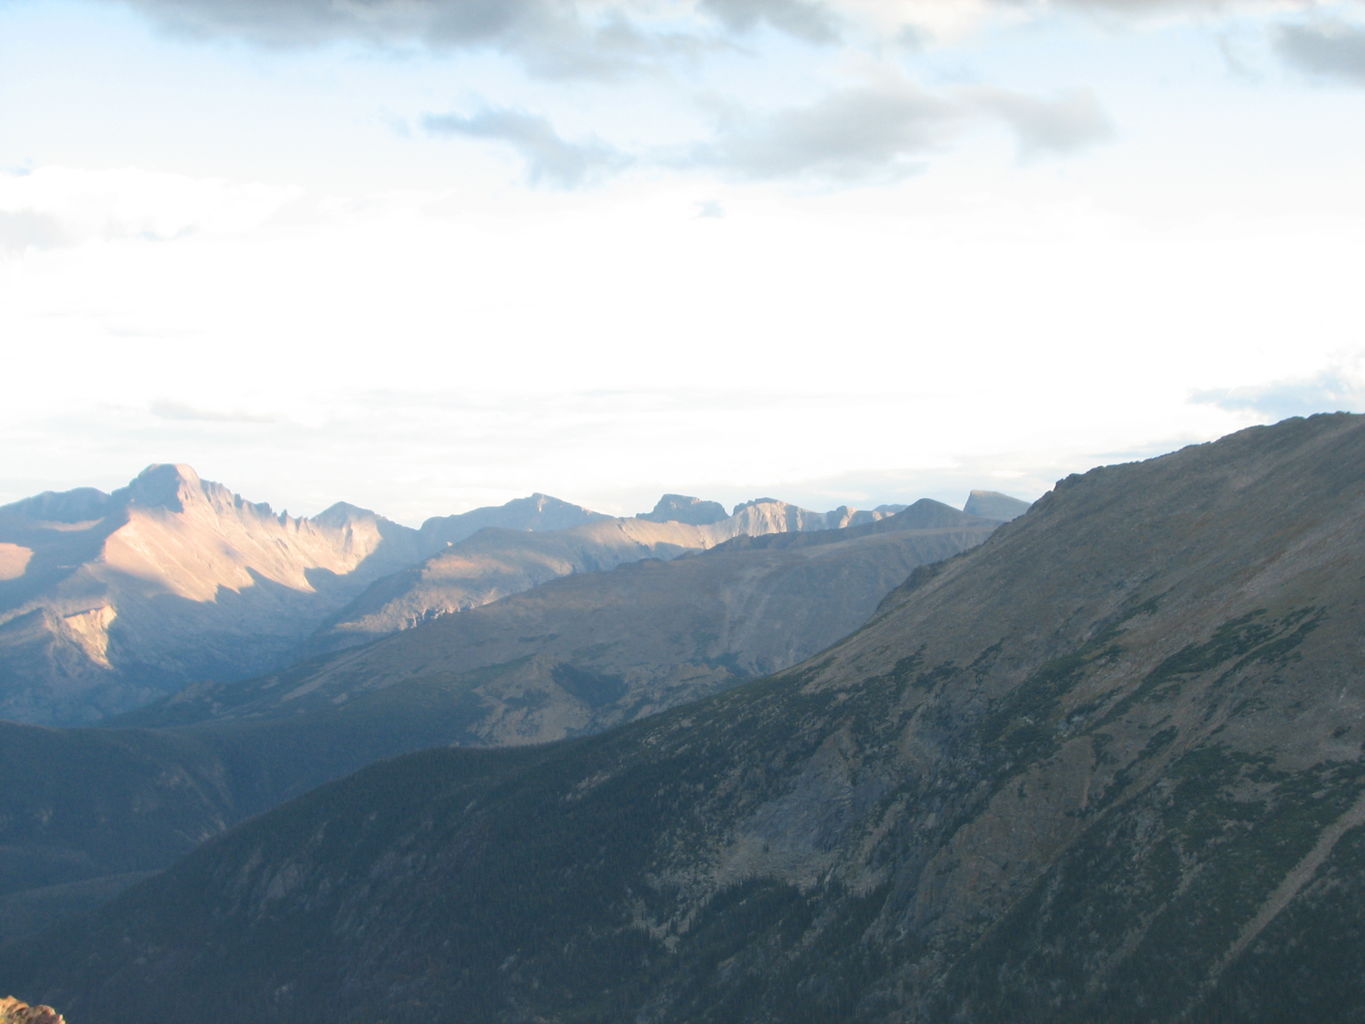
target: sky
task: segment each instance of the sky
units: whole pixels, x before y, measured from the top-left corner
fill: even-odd
[[[731,503],[766,495],[821,509],[937,498],[959,506],[973,487],[1034,499],[1065,474],[1161,453],[1285,416],[1365,408],[1365,344],[1360,285],[1365,229],[1365,2],[1226,0],[166,0],[0,0],[0,502],[83,485],[114,490],[151,462],[183,462],[251,499],[307,516],[343,499],[410,523],[540,491],[617,515],[647,510],[665,490]]]

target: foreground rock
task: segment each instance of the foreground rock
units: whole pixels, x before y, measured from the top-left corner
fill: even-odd
[[[0,1024],[66,1024],[65,1019],[51,1007],[43,1005],[31,1006],[10,996],[0,1000]]]

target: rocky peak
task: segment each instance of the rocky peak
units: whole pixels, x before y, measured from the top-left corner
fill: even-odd
[[[638,514],[637,518],[658,522],[679,522],[694,525],[708,525],[729,518],[726,510],[719,502],[707,501],[691,496],[669,493],[662,496],[656,504],[651,512]]]
[[[786,503],[782,502],[778,499],[767,497],[760,497],[736,504],[733,509],[731,515],[737,515],[746,509],[762,505],[785,506]]]
[[[996,491],[973,489],[970,494],[962,510],[969,514],[999,521],[1010,521],[1021,515],[1029,509],[1030,503]]]
[[[229,513],[236,509],[249,510],[259,517],[273,517],[274,513],[269,503],[252,503],[244,501],[222,484],[201,479],[193,468],[184,464],[152,464],[145,469],[125,487],[115,491],[111,498],[114,503],[121,502],[124,506],[166,510],[172,512],[184,512],[189,508],[209,506],[219,513]]]
[[[131,505],[162,508],[172,511],[183,511],[187,501],[192,502],[196,495],[202,495],[204,486],[203,482],[192,468],[183,464],[152,464],[146,468],[125,487],[114,493]]]
[[[340,500],[312,518],[312,522],[318,525],[339,528],[359,522],[373,522],[381,518],[378,514],[371,510],[357,506]]]
[[[64,1017],[55,1011],[52,1007],[44,1005],[32,1006],[10,996],[0,999],[0,1024],[66,1024]]]

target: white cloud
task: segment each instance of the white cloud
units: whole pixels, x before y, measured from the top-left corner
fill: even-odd
[[[696,146],[682,162],[683,166],[715,169],[726,175],[750,179],[808,178],[847,183],[895,181],[922,169],[924,158],[942,148],[961,114],[952,103],[907,85],[842,89],[828,94],[809,104],[766,113],[733,109],[724,111],[713,139]]]
[[[630,157],[595,138],[573,143],[563,139],[545,117],[508,109],[486,109],[472,115],[444,114],[427,114],[422,121],[423,127],[431,134],[442,136],[462,136],[495,140],[509,145],[525,160],[527,181],[533,186],[542,184],[565,189],[572,189],[596,183],[622,170],[632,162]]]
[[[929,160],[949,152],[971,128],[989,118],[1004,121],[1015,134],[1021,158],[1069,154],[1113,138],[1113,123],[1090,90],[1072,90],[1046,98],[998,89],[975,88],[931,93],[902,80],[884,78],[875,84],[832,91],[809,104],[763,113],[731,108],[722,113],[713,139],[696,145],[677,166],[714,170],[732,178],[757,180],[804,179],[839,185],[892,183],[924,170]]]
[[[1115,135],[1113,124],[1091,90],[1075,89],[1050,98],[1000,90],[980,90],[975,95],[975,101],[1007,122],[1016,134],[1021,158],[1026,159],[1039,155],[1057,155],[1071,153],[1111,139]]]
[[[38,248],[51,248],[91,241],[127,240],[165,241],[197,234],[243,234],[257,229],[301,197],[297,188],[196,177],[132,168],[97,170],[47,166],[19,176],[0,176],[0,238],[20,239]]]
[[[700,8],[715,17],[732,31],[748,32],[760,26],[768,26],[813,43],[833,43],[839,38],[839,20],[836,10],[837,5],[806,0],[699,0]]]

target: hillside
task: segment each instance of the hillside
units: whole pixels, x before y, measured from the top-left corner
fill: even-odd
[[[791,665],[843,637],[867,620],[883,597],[919,566],[949,557],[983,541],[998,525],[925,499],[889,518],[836,530],[745,537],[673,560],[638,559],[609,571],[571,574],[505,599],[431,621],[362,648],[245,683],[194,687],[121,720],[141,727],[285,717],[343,706],[362,695],[399,688],[384,699],[391,705],[408,700],[462,701],[466,709],[464,741],[488,746],[541,742],[617,724]]]
[[[1356,956],[1365,897],[1365,708],[1360,641],[1365,618],[1365,418],[1340,415],[1286,421],[1149,461],[1073,476],[977,549],[912,575],[862,631],[790,671],[595,737],[507,751],[434,750],[379,764],[242,825],[83,921],[3,950],[3,976],[75,1018],[134,1022],[153,1008],[180,1020],[231,1021],[245,1002],[259,1021],[541,1021],[1354,1020],[1365,1014],[1365,981]]]
[[[873,522],[894,514],[897,505],[859,511],[843,508],[824,513],[812,512],[768,497],[738,505],[730,515],[715,519],[715,509],[680,495],[666,495],[651,514],[627,518],[600,518],[552,532],[529,534],[523,531],[489,528],[453,544],[412,568],[378,581],[341,611],[315,641],[313,650],[320,652],[353,646],[450,613],[477,607],[559,577],[586,572],[599,572],[644,559],[670,559],[686,553],[705,550],[737,537],[793,532],[824,531]],[[665,518],[674,514],[692,522]]]
[[[371,645],[257,680],[204,686],[122,718],[122,728],[58,730],[0,722],[0,923],[56,901],[67,907],[104,893],[92,880],[159,868],[237,820],[383,757],[440,744],[520,744],[594,731],[652,713],[798,661],[854,630],[913,568],[983,541],[995,526],[928,500],[891,519],[847,530],[765,537],[760,548],[726,546],[666,563],[654,561],[568,577],[490,605],[432,622]]]

